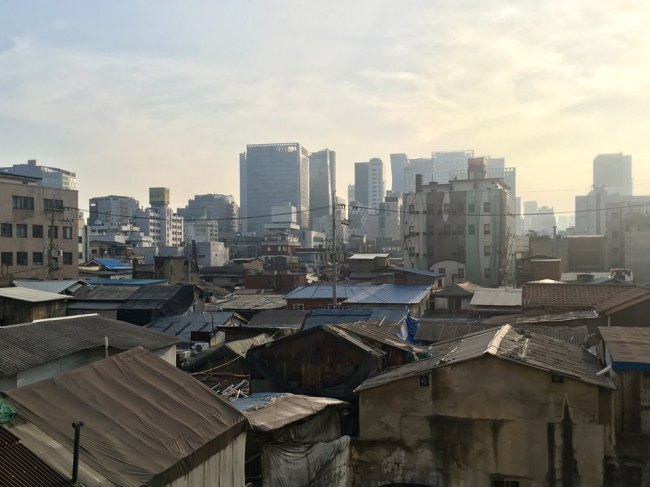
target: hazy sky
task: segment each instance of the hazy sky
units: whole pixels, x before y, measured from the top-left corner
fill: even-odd
[[[88,197],[113,193],[137,196],[144,204],[148,186],[170,186],[174,205],[182,205],[195,193],[220,192],[239,196],[238,154],[250,143],[299,141],[312,152],[327,147],[337,151],[338,190],[343,196],[353,177],[353,162],[380,156],[389,170],[389,154],[396,151],[423,158],[432,151],[472,147],[479,154],[506,157],[507,164],[517,166],[520,195],[563,210],[573,209],[573,195],[586,192],[591,182],[591,161],[597,152],[632,153],[636,193],[650,193],[650,1],[634,1],[393,1],[165,1],[17,1],[0,3],[0,166],[32,159],[78,172],[81,206],[86,208]]]

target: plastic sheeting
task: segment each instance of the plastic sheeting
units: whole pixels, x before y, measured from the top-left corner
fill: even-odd
[[[349,473],[350,437],[345,436],[333,441],[303,444],[299,443],[266,445],[263,450],[262,457],[262,465],[264,474],[263,487],[329,487],[346,486]]]

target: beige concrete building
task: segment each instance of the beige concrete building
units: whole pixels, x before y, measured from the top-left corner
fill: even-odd
[[[493,329],[436,345],[430,349],[432,357],[405,365],[369,379],[358,388],[360,424],[359,439],[352,445],[353,485],[376,486],[391,484],[462,486],[603,486],[605,459],[613,455],[611,413],[613,381],[607,376],[598,373],[602,367],[589,352],[574,345],[538,335],[519,333],[507,325],[499,329]]]
[[[41,185],[41,179],[0,173],[0,274],[12,274],[17,278],[40,278],[61,279],[78,277],[78,194],[77,190],[45,187]]]

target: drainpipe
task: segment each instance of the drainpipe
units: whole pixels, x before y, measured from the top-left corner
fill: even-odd
[[[72,476],[71,480],[74,485],[77,481],[78,477],[79,455],[80,439],[80,428],[84,425],[83,421],[73,422],[72,425],[75,431],[74,436],[73,465],[72,468]]]

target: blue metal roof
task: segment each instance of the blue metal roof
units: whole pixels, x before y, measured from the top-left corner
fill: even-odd
[[[116,259],[95,258],[91,261],[93,261],[106,268],[110,270],[128,270],[132,269],[132,265],[124,263]]]
[[[376,286],[365,286],[362,290],[346,300],[345,304],[415,304],[420,302],[431,292],[432,286],[428,285],[410,285],[384,284]]]
[[[168,284],[169,281],[165,279],[119,279],[99,278],[95,278],[86,281],[92,285],[127,286],[138,286],[157,285],[161,285]]]
[[[398,271],[429,277],[434,278],[442,278],[446,274],[437,272],[412,268],[398,267],[393,268]]]
[[[299,287],[289,293],[286,297],[288,299],[330,299],[333,297],[333,293],[331,284],[316,283],[311,285]],[[365,287],[361,286],[340,283],[339,285],[337,282],[337,297],[346,299],[358,293]]]

